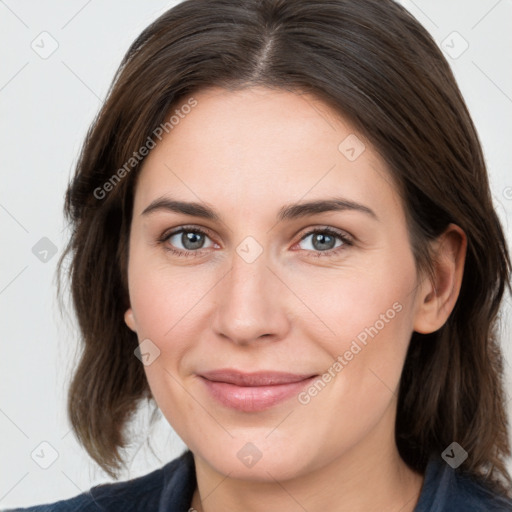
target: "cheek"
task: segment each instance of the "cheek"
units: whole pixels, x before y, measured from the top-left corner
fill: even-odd
[[[299,399],[308,417],[314,418],[318,429],[324,428],[323,434],[334,453],[367,435],[384,416],[396,399],[401,375],[410,337],[413,305],[405,287],[391,290],[382,295],[371,290],[371,286],[359,282],[359,286],[347,287],[345,296],[331,302],[330,310],[324,310],[324,320],[332,326],[337,336],[320,336],[318,331],[308,331],[308,337],[315,340],[317,348],[328,354],[327,363],[320,378],[325,383],[306,389]],[[344,440],[340,445],[339,438]]]
[[[143,248],[133,246],[128,273],[131,305],[134,315],[139,342],[148,339],[156,346],[158,356],[152,364],[143,366],[150,387],[159,407],[164,411],[172,411],[181,400],[186,405],[190,400],[183,393],[183,389],[177,382],[187,377],[187,368],[183,361],[194,348],[194,340],[198,340],[205,325],[204,319],[208,302],[208,291],[214,287],[216,277],[211,271],[193,272],[193,277],[190,268],[182,268],[170,265],[165,259],[165,255],[156,257]]]
[[[172,266],[165,259],[165,255],[153,253],[134,247],[131,255],[128,274],[129,280],[130,300],[136,321],[140,340],[144,337],[152,339],[157,345],[174,338],[177,332],[190,325],[191,320],[200,308],[200,304],[207,291],[213,284],[213,277],[204,271],[200,277],[196,271],[191,277],[190,269]]]
[[[346,272],[341,272],[331,278],[326,277],[316,280],[316,286],[312,288],[310,279],[303,280],[298,293],[317,315],[317,319],[314,323],[317,333],[314,338],[327,340],[339,349],[348,348],[347,343],[357,338],[363,343],[367,339],[391,337],[397,344],[402,340],[408,341],[408,331],[412,325],[415,284],[416,280],[414,261],[406,255],[394,262],[383,259],[358,268],[351,268]],[[320,331],[325,334],[325,327],[329,328],[329,337],[319,337]]]
[[[129,277],[130,300],[134,315],[139,343],[149,339],[156,348],[152,353],[158,354],[150,364],[144,365],[144,369],[148,383],[155,401],[169,421],[173,420],[173,426],[180,430],[180,415],[176,418],[173,412],[180,409],[180,414],[184,414],[191,399],[185,393],[180,382],[183,378],[181,364],[186,353],[190,347],[191,331],[194,327],[194,315],[204,292],[199,285],[178,269],[174,269],[155,260],[156,258],[135,247],[130,256]]]
[[[316,328],[308,327],[308,337],[315,340],[329,356],[330,362],[326,370],[335,376],[333,390],[340,398],[357,408],[365,405],[367,411],[371,409],[370,405],[383,405],[390,400],[398,385],[411,335],[414,318],[416,268],[412,257],[406,254],[395,261],[385,261],[372,272],[359,272],[357,277],[336,282],[323,282],[322,293],[310,295],[311,305],[316,299],[323,323],[329,327],[330,335],[324,336],[325,330],[317,321]]]

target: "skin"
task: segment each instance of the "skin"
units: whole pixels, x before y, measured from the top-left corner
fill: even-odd
[[[137,181],[130,237],[128,277],[131,306],[124,319],[140,340],[150,339],[161,353],[145,370],[150,388],[162,413],[194,454],[198,485],[191,506],[198,511],[380,511],[413,511],[424,479],[408,468],[398,454],[394,438],[398,385],[412,330],[425,333],[435,331],[445,323],[459,294],[466,248],[465,234],[452,224],[435,244],[439,255],[433,282],[418,275],[408,236],[404,209],[386,166],[375,150],[342,118],[315,97],[256,87],[233,92],[214,87],[193,95],[198,104],[149,154]],[[239,412],[213,401],[197,373],[227,367],[249,372],[269,370],[322,375],[363,330],[375,324],[397,302],[402,308],[307,405],[301,404],[295,397],[261,412]],[[370,208],[377,218],[358,210],[330,211],[277,222],[277,213],[286,204],[341,196]],[[220,215],[217,221],[160,209],[149,214],[142,213],[153,200],[164,197],[207,204]],[[191,256],[178,256],[164,249],[169,246],[187,253],[180,234],[160,243],[161,234],[184,225],[207,229],[203,248]],[[311,230],[328,226],[350,237],[351,245],[335,240],[342,249],[330,258],[314,244]],[[349,134],[356,134],[366,149],[352,162],[337,148]],[[237,246],[250,235],[264,251],[250,264],[237,253]],[[253,467],[246,467],[236,455],[249,442],[256,446],[262,457]]]

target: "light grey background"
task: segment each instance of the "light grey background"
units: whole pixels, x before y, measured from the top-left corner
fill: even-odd
[[[0,410],[0,508],[48,502],[70,497],[110,479],[91,461],[70,432],[65,410],[65,395],[77,344],[77,333],[72,317],[59,317],[54,278],[56,263],[67,236],[62,216],[63,195],[87,129],[100,106],[116,69],[128,46],[146,25],[175,3],[155,0],[133,2],[85,0],[35,2],[29,1],[0,0],[1,65],[0,70],[0,139],[1,149],[0,226],[2,238],[0,254],[1,373]],[[511,241],[512,187],[512,0],[402,0],[404,4],[431,33],[441,47],[445,49],[480,134],[487,161],[496,208]],[[157,459],[145,442],[149,414],[141,410],[129,456],[131,463],[120,479],[132,478],[158,468],[181,452],[185,446],[162,418],[150,438]],[[507,364],[507,387],[510,391],[512,371],[511,316],[510,300],[503,312],[503,343]],[[46,236],[58,250],[53,256],[48,241],[39,242]],[[512,402],[509,398],[508,409],[512,415]]]

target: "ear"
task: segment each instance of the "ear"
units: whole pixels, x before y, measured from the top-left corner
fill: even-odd
[[[128,308],[125,313],[124,315],[124,319],[126,324],[132,331],[136,332],[136,325],[134,317],[132,308]]]
[[[434,243],[434,273],[433,282],[426,278],[420,287],[417,302],[414,324],[414,331],[425,334],[436,331],[446,323],[455,305],[461,288],[467,245],[467,238],[463,230],[455,224],[450,224]]]

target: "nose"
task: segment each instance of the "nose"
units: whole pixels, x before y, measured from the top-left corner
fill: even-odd
[[[238,255],[234,253],[231,269],[221,282],[216,287],[216,307],[212,324],[214,332],[219,336],[226,338],[239,345],[246,345],[266,340],[271,341],[276,341],[285,337],[287,332],[290,327],[287,303],[290,299],[286,287],[277,275],[276,271],[270,268],[264,252],[257,260],[249,263]]]

